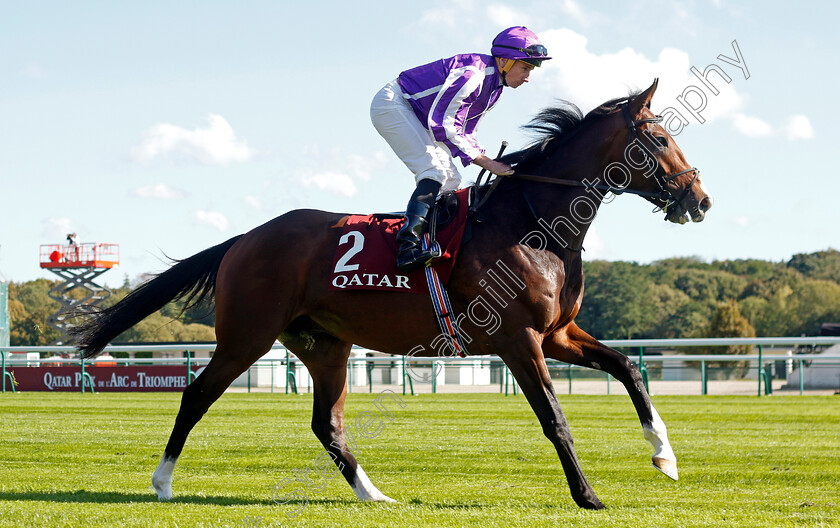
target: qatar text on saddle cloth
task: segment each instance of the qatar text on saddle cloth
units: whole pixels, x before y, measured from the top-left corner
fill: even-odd
[[[341,291],[356,290],[399,291],[429,295],[429,291],[423,268],[406,273],[399,272],[396,266],[397,243],[396,235],[405,219],[378,215],[352,215],[342,218],[338,225],[343,225],[343,231],[335,252],[329,289]],[[433,266],[443,284],[447,284],[454,265],[456,254],[462,242],[467,218],[469,189],[463,189],[455,193],[458,199],[458,207],[453,220],[437,232],[436,239],[442,250],[442,256],[434,261]]]

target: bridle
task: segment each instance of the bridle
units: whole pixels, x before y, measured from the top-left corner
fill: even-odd
[[[652,118],[645,118],[634,121],[630,115],[627,103],[622,103],[620,107],[629,131],[627,147],[635,142],[643,152],[648,160],[652,160],[656,164],[657,168],[653,175],[654,180],[660,189],[658,198],[666,204],[660,208],[656,208],[653,212],[663,211],[667,213],[670,207],[675,204],[680,205],[683,199],[687,196],[699,175],[699,170],[695,167],[671,174],[663,174],[654,154],[646,144],[640,139],[637,128],[648,123],[659,123],[663,120],[662,116],[656,115]],[[672,191],[668,188],[670,183],[678,177],[689,172],[695,172],[693,177],[680,196],[676,197]],[[628,189],[624,192],[638,193]]]
[[[655,163],[657,168],[652,175],[659,188],[658,192],[645,191],[630,189],[625,187],[601,184],[587,183],[580,181],[520,173],[516,172],[509,176],[499,177],[495,180],[482,198],[470,208],[473,213],[483,204],[502,179],[524,180],[552,184],[596,189],[617,194],[628,193],[651,199],[658,199],[665,204],[654,208],[652,212],[665,211],[667,221],[669,209],[673,206],[681,204],[683,199],[687,196],[699,175],[699,170],[695,167],[671,174],[664,174],[656,159],[655,155],[639,136],[637,128],[648,123],[659,123],[664,119],[660,116],[633,120],[630,114],[627,102],[620,104],[621,110],[629,131],[627,144],[625,151],[635,142],[646,156],[646,164]],[[675,179],[690,172],[695,172],[693,177],[678,198],[669,187]],[[476,183],[477,188],[484,172],[483,170]]]

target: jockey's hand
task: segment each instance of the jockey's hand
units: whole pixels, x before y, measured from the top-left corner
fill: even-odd
[[[514,173],[513,169],[507,164],[491,159],[485,155],[482,154],[474,159],[472,163],[481,167],[496,175],[504,176],[508,176]]]

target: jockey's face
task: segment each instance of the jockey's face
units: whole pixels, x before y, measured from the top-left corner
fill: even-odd
[[[517,60],[507,73],[505,79],[508,86],[512,88],[516,88],[529,81],[530,72],[536,67],[534,65],[521,61]]]

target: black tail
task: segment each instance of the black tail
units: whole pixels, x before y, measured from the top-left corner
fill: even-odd
[[[112,307],[91,314],[89,320],[82,325],[74,327],[68,332],[85,359],[93,357],[100,353],[110,341],[171,301],[186,298],[187,303],[185,309],[196,305],[214,293],[217,274],[223,257],[231,247],[242,235],[239,235],[219,245],[209,248],[186,259],[177,261],[175,265],[140,286]]]

